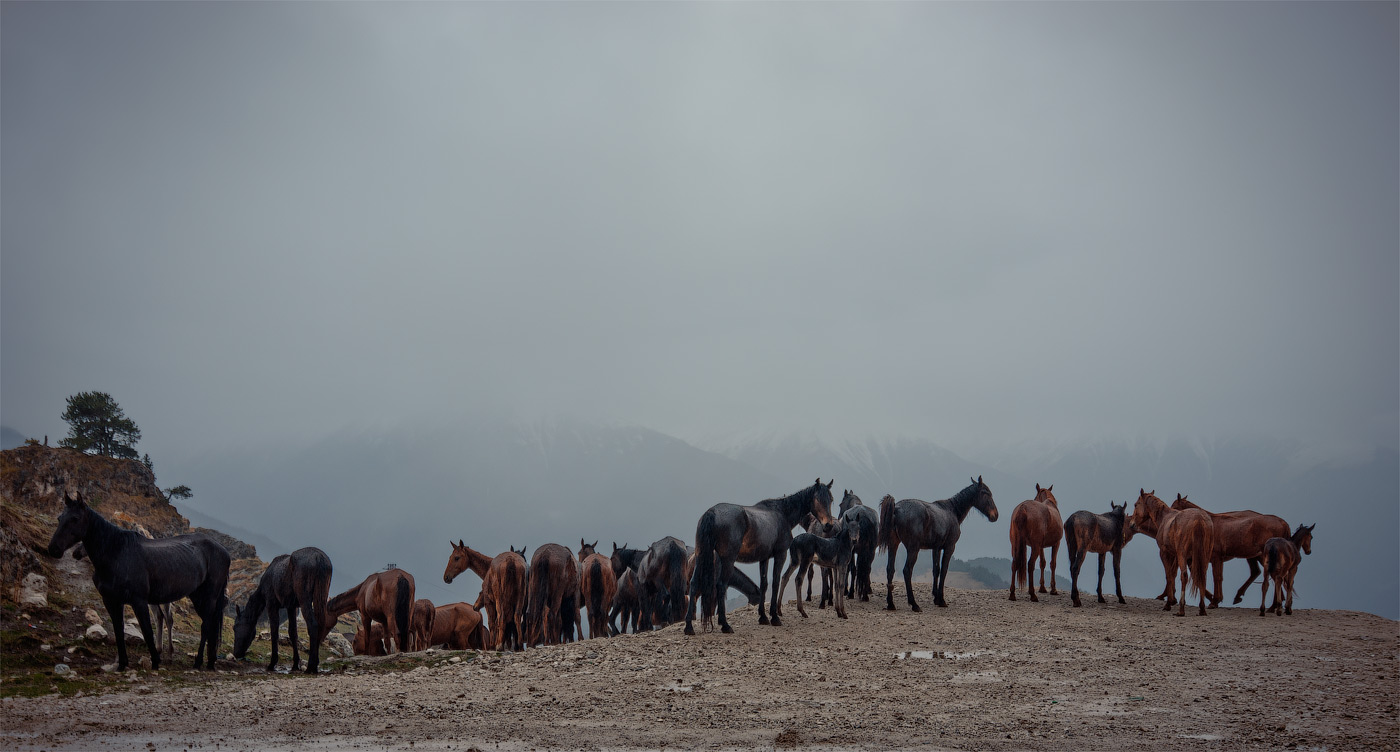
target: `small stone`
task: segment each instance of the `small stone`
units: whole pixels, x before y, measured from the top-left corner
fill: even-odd
[[[93,608],[87,608],[84,613],[85,620],[90,624],[100,624],[103,620]]]
[[[452,664],[459,664],[463,659],[459,656],[454,656],[447,661]]]
[[[90,640],[105,640],[108,636],[106,629],[99,624],[94,623],[88,627],[85,633],[85,637]]]
[[[48,605],[46,594],[48,589],[46,578],[36,573],[31,573],[25,576],[21,584],[16,590],[16,600],[20,605],[29,606],[44,607]],[[28,619],[28,615],[22,615],[23,619]]]
[[[117,670],[117,663],[113,662],[113,663],[104,664],[101,668],[102,672],[112,673]]]
[[[45,643],[40,646],[41,650],[46,652],[51,651],[53,646],[47,643]]]
[[[55,676],[62,677],[68,677],[74,673],[70,666],[64,663],[57,663],[53,670]]]

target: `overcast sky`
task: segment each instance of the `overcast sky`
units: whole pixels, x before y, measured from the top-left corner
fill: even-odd
[[[1400,100],[1395,3],[753,4],[4,3],[0,71],[0,419],[28,435],[62,435],[64,398],[80,390],[109,391],[146,432],[141,448],[157,455],[465,412],[484,405],[640,424],[684,436],[777,427],[948,438],[1124,432],[1255,432],[1321,441],[1396,444],[1400,421]]]

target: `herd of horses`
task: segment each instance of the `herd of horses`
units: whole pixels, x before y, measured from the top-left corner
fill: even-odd
[[[684,633],[692,636],[698,607],[703,628],[730,633],[725,600],[731,587],[757,607],[759,625],[781,626],[782,596],[794,572],[797,576],[797,610],[806,618],[800,584],[807,578],[807,601],[818,569],[822,576],[821,609],[831,604],[839,618],[846,618],[845,598],[871,598],[870,572],[877,550],[886,551],[886,609],[892,611],[897,548],[905,546],[904,583],[908,607],[919,612],[911,578],[921,550],[931,551],[933,604],[947,607],[944,586],[963,522],[974,508],[993,523],[1000,517],[989,486],[979,477],[950,498],[933,502],[884,496],[876,512],[847,489],[833,518],[833,482],[817,482],[792,494],[747,505],[715,504],[698,518],[694,548],[670,535],[640,550],[614,544],[608,556],[582,539],[577,554],[554,542],[538,546],[527,561],[525,547],[491,556],[453,542],[443,578],[447,584],[469,569],[483,581],[476,602],[438,606],[416,597],[413,575],[396,567],[375,573],[349,590],[330,596],[331,559],[319,549],[310,546],[272,559],[245,605],[235,606],[233,657],[245,657],[265,612],[273,635],[270,670],[278,666],[279,620],[285,610],[294,671],[301,668],[296,622],[299,609],[309,637],[308,673],[318,672],[320,646],[340,616],[357,610],[361,619],[352,646],[357,654],[378,655],[442,645],[455,649],[520,650],[582,638],[581,610],[588,609],[588,637],[609,637],[684,622]],[[1079,510],[1062,523],[1053,488],[1036,485],[1036,496],[1017,505],[1011,517],[1012,570],[1010,600],[1023,582],[1031,601],[1038,600],[1032,573],[1040,562],[1040,593],[1045,593],[1046,553],[1049,549],[1050,593],[1056,595],[1055,568],[1062,539],[1070,561],[1072,603],[1080,608],[1078,576],[1087,553],[1099,554],[1098,602],[1103,603],[1105,556],[1112,555],[1116,595],[1121,604],[1120,558],[1123,547],[1138,533],[1156,539],[1167,582],[1160,599],[1184,617],[1189,588],[1200,593],[1200,615],[1223,599],[1222,564],[1233,557],[1249,560],[1250,577],[1234,597],[1238,604],[1251,583],[1263,574],[1260,612],[1291,613],[1294,579],[1301,554],[1310,554],[1312,526],[1300,525],[1293,533],[1280,517],[1249,511],[1209,513],[1180,495],[1171,506],[1142,488],[1133,509],[1112,502],[1106,515]],[[113,525],[75,495],[69,496],[46,553],[61,558],[70,548],[93,563],[93,580],[113,622],[120,670],[128,666],[121,611],[131,604],[156,670],[162,659],[148,609],[188,596],[202,624],[196,663],[213,669],[222,629],[231,556],[217,541],[198,533],[153,540]],[[735,567],[739,563],[758,563],[758,583]],[[1269,583],[1275,587],[1275,603],[1266,608]],[[1206,586],[1207,567],[1214,568],[1214,589]],[[1174,593],[1179,574],[1182,598]]]

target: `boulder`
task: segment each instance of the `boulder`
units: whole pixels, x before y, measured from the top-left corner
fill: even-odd
[[[333,652],[340,657],[349,657],[353,655],[353,649],[349,641],[339,632],[335,631],[331,631],[326,637],[323,643]]]
[[[39,574],[31,572],[24,577],[21,584],[16,591],[16,600],[19,605],[26,606],[47,607],[47,581],[45,577]]]
[[[101,624],[103,621],[102,617],[97,613],[97,611],[91,608],[87,608],[84,613],[85,620],[90,624]]]
[[[107,630],[99,624],[93,624],[85,631],[85,637],[90,640],[99,641],[105,640],[108,636]]]

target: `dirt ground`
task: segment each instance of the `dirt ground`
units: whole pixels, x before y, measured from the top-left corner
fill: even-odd
[[[872,602],[851,604],[848,621],[812,608],[804,620],[788,602],[782,627],[758,626],[751,607],[731,616],[737,633],[684,637],[679,624],[657,632],[497,656],[437,651],[383,662],[351,662],[319,677],[272,674],[240,665],[250,675],[202,674],[187,671],[137,672],[121,690],[74,697],[4,699],[0,746],[10,749],[498,749],[820,748],[1031,749],[1399,749],[1400,623],[1364,613],[1299,609],[1290,617],[1259,617],[1256,609],[1224,609],[1182,618],[1163,612],[1155,599],[1098,605],[1090,593],[1083,609],[1072,609],[1067,594],[1011,603],[1001,591],[949,590],[949,608],[934,608],[921,587],[925,611],[913,614],[897,592],[898,612],[884,612],[882,582]]]

